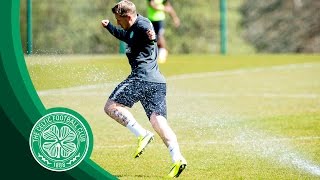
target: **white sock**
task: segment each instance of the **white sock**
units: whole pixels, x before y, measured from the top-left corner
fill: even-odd
[[[163,60],[165,60],[167,58],[168,52],[165,48],[159,48],[159,58]]]
[[[182,157],[178,143],[172,143],[170,144],[169,144],[168,148],[173,162],[177,162],[176,161],[181,159]]]
[[[147,132],[138,122],[134,120],[130,120],[126,127],[133,133],[134,133],[136,137],[143,136],[144,136],[148,133]]]

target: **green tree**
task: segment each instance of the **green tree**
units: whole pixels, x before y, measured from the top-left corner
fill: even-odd
[[[320,1],[314,0],[277,0],[263,1],[247,0],[242,6],[241,11],[243,16],[242,25],[245,29],[244,36],[245,39],[254,45],[259,52],[276,53],[320,53],[320,15],[319,11],[320,7]]]
[[[119,0],[33,0],[33,53],[38,54],[74,54],[107,53],[119,53],[119,41],[108,34],[102,27],[100,23],[102,19],[109,18],[115,25],[114,16],[111,11],[111,7]],[[181,20],[181,26],[176,30],[169,16],[166,20],[166,31],[165,35],[170,53],[219,53],[219,1],[215,0],[201,0],[197,1],[191,0],[185,0],[181,1],[171,1],[177,12]],[[239,0],[228,0],[228,12],[229,18],[228,24],[233,28],[229,28],[229,34],[230,40],[229,44],[230,48],[228,48],[230,53],[245,52],[251,52],[250,48],[244,44],[239,33],[240,29],[237,23],[239,19],[238,8],[240,5]],[[26,0],[21,0],[21,37],[24,50],[26,49]],[[147,0],[132,0],[136,5],[139,13],[145,16]]]

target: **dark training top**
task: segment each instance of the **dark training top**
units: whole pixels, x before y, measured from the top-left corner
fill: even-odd
[[[147,30],[150,29],[154,30],[154,29],[150,21],[146,18],[138,14],[137,18],[133,25],[127,30],[121,29],[123,28],[118,28],[109,22],[106,28],[111,34],[120,40],[127,43],[126,52],[131,69],[131,74],[127,77],[130,78],[139,79],[150,82],[165,83],[165,77],[160,73],[159,68],[157,62],[158,51],[157,46],[155,39],[151,40],[147,34]]]

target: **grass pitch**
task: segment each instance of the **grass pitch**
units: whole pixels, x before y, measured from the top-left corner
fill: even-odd
[[[168,121],[177,135],[181,150],[188,162],[187,169],[181,174],[180,179],[320,179],[320,55],[263,55],[241,56],[187,55],[170,55],[167,63],[160,65],[160,69],[167,78],[168,86],[167,96],[168,108]],[[128,75],[130,70],[125,56],[100,56],[36,56],[26,57],[27,66],[32,80],[44,105],[48,108],[61,106],[75,110],[84,116],[91,126],[94,136],[94,147],[91,158],[108,171],[121,179],[160,179],[169,172],[171,161],[168,151],[158,135],[139,159],[132,159],[136,146],[137,140],[129,131],[105,115],[103,111],[104,103],[116,85]],[[149,123],[139,102],[131,110],[138,121],[146,128],[154,132]]]

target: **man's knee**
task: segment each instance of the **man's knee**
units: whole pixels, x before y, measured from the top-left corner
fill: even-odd
[[[153,127],[158,127],[161,125],[158,123],[167,123],[167,121],[165,117],[156,113],[153,112],[150,117],[150,122]]]
[[[151,122],[152,127],[155,127],[157,123],[156,115],[153,113],[152,113],[149,119],[150,119],[150,124]]]
[[[117,104],[113,101],[109,99],[108,100],[105,105],[104,108],[105,113],[110,116],[111,112],[112,112],[116,105]]]

